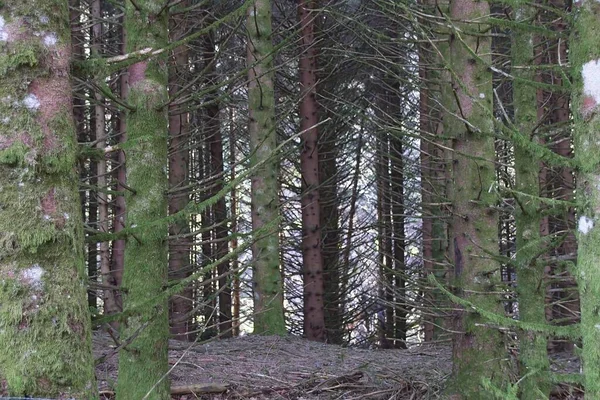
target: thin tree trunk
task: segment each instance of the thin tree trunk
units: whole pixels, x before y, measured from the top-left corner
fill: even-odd
[[[104,282],[120,289],[122,281],[125,262],[124,259],[126,242],[122,238],[112,242],[111,267],[111,274],[108,276],[103,276]],[[113,171],[116,181],[116,190],[123,193],[127,190],[125,187],[127,179],[126,172],[126,162],[124,150],[118,150],[115,155],[116,167],[113,167]],[[126,204],[124,195],[117,195],[114,200],[113,221],[113,229],[115,234],[119,233],[125,228],[126,220]],[[125,112],[120,112],[118,116],[118,141],[120,148],[126,143],[127,139],[126,128],[127,124]],[[119,84],[120,94],[122,99],[127,99],[129,90],[129,72],[126,70],[121,72],[119,79]],[[114,291],[115,302],[118,311],[122,311],[122,297],[120,291]],[[121,23],[122,47],[122,53],[126,55],[126,31]],[[119,325],[116,321],[110,324],[114,329],[118,329]]]
[[[0,240],[0,343],[4,344],[0,357],[0,391],[5,395],[24,397],[95,399],[97,395],[91,346],[91,332],[90,315],[86,298],[83,225],[77,185],[78,179],[76,172],[77,143],[72,108],[72,89],[69,78],[71,55],[68,1],[47,0],[30,3],[9,0],[2,3],[2,14],[10,17],[2,18],[0,56],[5,67],[0,70],[0,92],[3,99],[13,99],[0,105],[2,116],[0,124]],[[42,14],[41,10],[53,11]]]
[[[239,262],[237,256],[232,260],[231,269],[233,276],[233,297],[232,301],[233,309],[232,320],[233,336],[239,336],[240,332],[240,315],[241,305],[240,301],[241,287],[239,273]],[[231,231],[232,237],[230,241],[231,251],[235,252],[238,247],[238,243],[236,235],[238,231],[238,194],[237,189],[233,186],[230,197],[231,223]],[[236,136],[235,127],[233,121],[233,107],[230,113],[229,146],[229,157],[230,181],[236,180]]]
[[[165,55],[135,63],[129,69],[129,87],[128,102],[134,109],[127,112],[127,185],[134,190],[127,191],[127,226],[135,229],[128,238],[125,253],[125,268],[122,285],[124,289],[123,300],[124,311],[130,313],[122,328],[122,339],[137,335],[130,344],[120,351],[117,387],[117,399],[142,399],[148,392],[153,399],[169,399],[169,384],[165,376],[168,370],[167,352],[169,335],[168,316],[168,300],[157,300],[167,283],[168,271],[168,227],[166,223],[157,225],[156,221],[167,216],[167,200],[168,182],[167,171],[168,137],[168,117],[166,108],[168,75],[162,65],[166,62]],[[132,52],[147,48],[161,48],[168,43],[168,18],[166,12],[156,16],[155,3],[150,0],[138,0],[134,3],[127,1],[125,11],[125,27],[127,34],[127,51]]]
[[[540,253],[541,238],[540,231],[541,222],[540,203],[534,199],[540,197],[540,164],[534,154],[524,146],[516,144],[514,152],[516,190],[524,194],[523,198],[517,198],[516,217],[516,245],[515,260],[517,275],[517,290],[520,320],[526,323],[533,323],[542,325],[546,323],[545,304],[544,266],[538,263],[537,257]],[[513,97],[515,126],[523,137],[518,143],[537,142],[534,131],[537,126],[537,97],[536,92],[527,81],[534,82],[535,71],[522,67],[531,63],[534,57],[533,38],[531,33],[517,30],[513,35],[512,50],[513,75],[516,79],[513,83]],[[547,340],[545,334],[525,331],[519,335],[520,347],[519,356],[522,376],[521,400],[535,400],[542,396],[546,398],[550,395],[551,385],[549,377],[549,360],[547,354]],[[526,5],[517,8],[515,12],[517,22],[530,23],[534,9]]]
[[[205,126],[210,156],[211,172],[211,196],[215,196],[223,189],[224,183],[223,148],[223,140],[221,132],[219,103],[217,98],[218,92],[218,78],[216,68],[214,33],[209,31],[204,37],[202,42],[204,63],[206,76],[204,89],[209,91],[205,101],[210,104],[205,107]],[[231,278],[228,274],[230,270],[230,261],[224,261],[217,266],[217,273],[220,277],[218,281],[218,317],[219,325],[218,329],[220,336],[225,338],[232,336],[232,321]],[[228,252],[228,240],[227,211],[225,197],[220,197],[213,206],[214,242],[215,253],[214,259],[224,258]]]
[[[319,187],[320,183],[319,175],[318,130],[318,107],[316,99],[317,87],[316,77],[317,57],[314,40],[315,22],[314,5],[313,0],[299,0],[298,7],[298,16],[300,21],[301,49],[299,65],[301,99],[299,112],[302,148],[300,155],[301,166],[302,194],[301,200],[302,212],[303,293],[304,303],[304,334],[309,340],[322,341],[326,339],[324,304],[323,297],[323,258],[321,240],[320,198]]]
[[[170,139],[169,158],[169,186],[171,194],[169,198],[169,215],[176,214],[186,207],[190,199],[188,187],[189,161],[189,113],[182,111],[179,106],[172,104],[169,108],[169,135]],[[189,234],[189,222],[186,218],[170,225],[169,258],[169,280],[178,281],[191,275],[192,271],[190,254],[192,245],[192,238]],[[193,335],[189,334],[193,329],[193,288],[191,283],[181,292],[171,297],[169,306],[170,314],[170,331],[174,338],[180,340],[191,340]],[[183,45],[174,50],[173,58],[169,72],[169,86],[171,98],[180,93],[181,89],[187,84],[186,80],[189,76],[188,53],[187,45]],[[169,20],[171,41],[181,40],[188,29],[185,16],[177,14]],[[185,7],[188,1],[184,1],[180,6]]]
[[[390,175],[391,181],[392,222],[393,258],[393,277],[394,299],[394,347],[399,348],[407,348],[406,342],[407,334],[407,316],[408,318],[406,291],[406,279],[407,273],[405,265],[405,223],[404,216],[405,212],[404,201],[404,167],[402,137],[393,137],[390,139],[391,167],[391,171]],[[397,94],[391,93],[392,96],[397,98]],[[391,103],[399,106],[400,102]]]
[[[275,125],[275,105],[273,75],[273,51],[271,17],[271,0],[255,0],[248,10],[247,27],[248,40],[247,47],[249,120],[250,148],[251,153],[250,164],[254,169],[251,181],[252,219],[253,230],[264,229],[266,225],[272,224],[271,228],[256,238],[252,249],[253,260],[254,320],[254,332],[261,334],[286,334],[283,306],[283,285],[280,272],[279,253],[278,220],[280,216],[280,209],[278,177],[279,173],[279,159],[276,152],[277,140]]]
[[[339,220],[339,200],[337,195],[338,177],[336,139],[337,131],[331,123],[326,130],[322,128],[318,145],[319,149],[320,199],[320,222],[322,238],[324,297],[325,326],[328,343],[337,344],[343,344],[343,321],[341,287],[341,274],[342,265],[340,261],[341,254]]]
[[[103,157],[97,161],[95,170],[97,190],[96,195],[96,205],[98,213],[97,230],[104,233],[109,233],[109,227],[108,196],[106,192],[108,188],[108,174],[106,158]],[[105,109],[103,96],[95,92],[94,97],[95,102],[94,107],[94,125],[96,148],[103,152],[106,146]],[[91,49],[93,57],[100,57],[102,53],[101,47],[103,38],[101,4],[101,0],[94,0],[91,5],[93,22],[92,31],[92,42]],[[99,243],[99,271],[102,278],[102,282],[110,285],[109,277],[111,273],[110,260],[110,241],[104,241]],[[111,290],[105,290],[103,294],[103,306],[105,314],[113,314],[118,311],[115,299],[115,291]],[[96,254],[88,261],[96,265]],[[90,211],[90,217],[94,214]]]

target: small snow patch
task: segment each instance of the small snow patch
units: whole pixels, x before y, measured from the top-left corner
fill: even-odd
[[[2,119],[2,123],[4,124],[8,124],[10,121],[10,117],[5,117],[3,118]]]
[[[47,33],[43,38],[44,45],[47,47],[55,46],[58,40],[58,39],[55,33]]]
[[[583,85],[584,94],[592,97],[596,103],[596,104],[600,103],[600,60],[592,60],[583,65],[582,69]]]
[[[0,41],[8,41],[8,33],[0,30]]]
[[[40,103],[37,97],[33,94],[28,94],[23,100],[23,104],[27,109],[32,110],[36,110],[40,107]]]
[[[578,228],[579,232],[585,235],[589,233],[590,231],[594,226],[594,221],[590,218],[586,216],[581,216],[579,219]]]
[[[595,327],[596,329],[600,330],[600,324],[596,324]]]
[[[5,25],[5,21],[4,17],[0,15],[0,29],[3,29]]]
[[[481,99],[485,99],[485,93],[479,93],[479,98]]]
[[[34,264],[29,268],[22,271],[20,275],[23,282],[34,288],[39,288],[43,285],[42,278],[44,274],[44,271],[39,264]]]

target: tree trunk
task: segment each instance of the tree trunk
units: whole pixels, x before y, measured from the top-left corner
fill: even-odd
[[[231,269],[233,275],[232,302],[233,311],[232,316],[232,334],[237,337],[240,333],[241,289],[239,262],[237,256],[232,260]],[[231,191],[230,200],[231,222],[231,231],[232,237],[230,242],[231,251],[234,252],[238,249],[238,243],[236,235],[238,232],[238,192],[235,186]],[[236,137],[235,126],[233,120],[233,111],[230,111],[230,118],[229,141],[229,157],[230,181],[236,180]]]
[[[600,225],[598,221],[600,206],[600,165],[597,160],[600,153],[600,115],[599,111],[600,95],[598,80],[600,73],[600,49],[597,42],[597,34],[600,15],[600,11],[595,2],[585,0],[577,4],[579,8],[574,27],[573,39],[570,48],[570,61],[572,65],[573,86],[574,134],[575,153],[578,161],[577,189],[578,197],[578,235],[577,272],[581,309],[581,329],[583,340],[582,360],[585,385],[585,399],[600,399],[600,328],[600,270],[597,263],[600,258]]]
[[[218,98],[218,78],[216,68],[214,32],[210,31],[205,35],[202,42],[205,73],[205,90],[209,90],[205,100],[208,104],[205,108],[205,127],[210,156],[211,172],[210,186],[211,190],[211,196],[215,196],[224,188],[223,141],[220,124],[220,112]],[[231,287],[230,265],[229,261],[224,261],[217,266],[218,282],[218,318],[219,324],[218,329],[220,336],[226,338],[232,336],[232,310]],[[228,240],[227,211],[225,198],[221,196],[213,206],[214,246],[215,251],[214,259],[219,259],[225,257],[229,251]]]
[[[169,108],[169,183],[170,193],[168,209],[170,215],[178,213],[186,207],[189,202],[188,176],[189,160],[189,113],[183,112],[179,106],[172,104]],[[192,271],[190,254],[192,243],[188,219],[184,218],[170,225],[169,258],[169,279],[175,281],[183,279],[191,275]],[[193,330],[193,289],[191,283],[181,292],[171,297],[169,306],[170,314],[170,331],[174,338],[180,340],[191,340],[193,336],[189,333]],[[189,76],[188,71],[188,47],[184,45],[175,49],[169,72],[169,89],[171,98],[180,93],[182,89],[187,84],[186,80]],[[169,20],[171,41],[182,40],[188,29],[185,16],[177,14]],[[188,2],[184,1],[180,6],[185,7]]]
[[[537,258],[541,253],[541,225],[540,202],[536,200],[540,195],[540,164],[534,153],[528,150],[527,146],[538,142],[534,132],[537,126],[537,98],[536,91],[528,82],[534,82],[535,71],[523,67],[529,65],[534,58],[533,35],[529,32],[517,30],[513,33],[512,50],[513,76],[518,79],[513,80],[513,97],[515,126],[522,138],[515,143],[514,153],[515,163],[515,178],[517,194],[516,221],[516,242],[515,263],[517,275],[517,293],[519,305],[519,318],[525,323],[533,323],[542,325],[546,323],[545,304],[544,266],[538,262]],[[521,400],[537,400],[542,394],[546,398],[550,396],[551,384],[549,377],[549,360],[547,354],[547,340],[544,334],[524,330],[520,335],[519,359],[522,379],[521,388]],[[526,24],[532,20],[533,7],[527,5],[516,8],[515,13],[516,21]]]
[[[249,120],[250,148],[250,166],[254,168],[251,181],[252,221],[253,230],[264,229],[269,226],[268,232],[263,232],[256,238],[252,248],[253,258],[254,322],[254,332],[260,334],[286,334],[283,306],[283,287],[279,263],[279,252],[278,221],[280,214],[279,187],[278,183],[279,167],[279,159],[276,151],[277,139],[275,120],[275,104],[273,78],[273,51],[271,17],[271,2],[267,0],[255,0],[248,10],[247,27],[248,40],[247,47]]]
[[[328,124],[325,129],[321,129],[318,142],[320,189],[320,222],[322,238],[324,301],[325,325],[326,335],[328,343],[341,345],[344,341],[343,316],[341,286],[341,234],[339,226],[339,202],[337,191],[339,177],[338,174],[336,140],[337,131],[334,124]]]
[[[76,164],[77,148],[72,109],[72,89],[69,79],[71,55],[68,0],[27,2],[8,0],[0,5],[0,65],[1,118],[0,125],[0,242],[0,341],[4,347],[0,355],[0,395],[88,399],[97,398],[91,344],[90,316],[86,299],[83,226],[77,184]]]
[[[402,138],[393,136],[390,138],[391,170],[390,176],[391,180],[392,224],[393,260],[394,318],[393,322],[394,328],[393,339],[394,337],[394,347],[399,348],[407,348],[406,342],[407,336],[407,316],[408,318],[406,291],[406,282],[407,272],[405,266],[405,228],[404,185],[404,167]],[[398,94],[392,92],[393,107],[398,108],[400,105],[400,100]]]
[[[303,292],[304,304],[304,334],[308,339],[318,341],[325,341],[326,337],[324,313],[323,290],[323,258],[321,240],[321,228],[319,183],[318,122],[319,118],[316,96],[316,79],[317,57],[314,40],[315,21],[314,4],[312,0],[299,0],[298,7],[298,15],[300,22],[300,32],[301,36],[299,69],[300,79],[300,110],[299,114],[302,146],[300,156],[301,165],[302,195],[301,199],[302,213]]]
[[[444,133],[452,136],[454,156],[452,165],[453,177],[451,198],[453,215],[451,229],[451,243],[453,247],[454,279],[460,295],[485,310],[502,314],[503,310],[496,295],[487,292],[497,292],[496,285],[500,283],[500,264],[491,257],[498,254],[498,214],[495,208],[497,199],[494,189],[495,179],[492,101],[492,75],[488,67],[491,62],[491,40],[487,32],[489,24],[481,23],[476,25],[456,22],[460,32],[454,32],[450,37],[450,69],[452,73],[455,102],[452,111],[454,115],[445,115]],[[453,354],[454,368],[452,381],[449,389],[456,399],[488,399],[490,395],[481,389],[482,380],[489,379],[497,388],[504,389],[509,378],[503,368],[504,348],[500,334],[496,329],[484,327],[487,321],[476,313],[463,310],[456,313],[453,342]],[[486,1],[463,0],[452,0],[450,4],[450,15],[456,21],[485,19],[489,14],[489,5]]]
[[[168,319],[168,300],[156,301],[167,283],[168,265],[168,224],[156,222],[167,217],[167,189],[168,118],[166,108],[168,75],[165,67],[166,57],[162,56],[135,63],[129,69],[129,87],[128,102],[134,109],[127,112],[127,139],[126,145],[127,167],[127,185],[134,190],[126,193],[127,211],[127,226],[135,229],[128,238],[125,253],[125,270],[123,276],[123,304],[125,312],[131,313],[123,325],[121,339],[125,340],[132,335],[138,335],[129,345],[120,351],[117,390],[117,399],[141,399],[149,392],[152,399],[169,399],[169,385],[165,375],[168,369],[167,347],[169,334]],[[137,51],[147,48],[161,48],[168,43],[168,18],[165,12],[158,15],[155,3],[149,0],[126,2],[125,27],[127,34],[127,52]]]

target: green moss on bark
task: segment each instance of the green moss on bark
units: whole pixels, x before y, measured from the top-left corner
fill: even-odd
[[[598,72],[597,68],[600,57],[600,4],[595,1],[585,0],[576,4],[579,8],[576,16],[570,50],[570,60],[572,64],[573,87],[574,133],[575,156],[578,167],[577,183],[578,219],[578,248],[576,274],[580,296],[581,316],[581,330],[583,341],[582,361],[585,384],[585,399],[600,399],[600,269],[597,264],[600,259],[600,163],[598,156],[600,152],[600,116],[597,80]]]
[[[517,274],[517,290],[520,320],[526,324],[531,323],[542,325],[546,323],[545,304],[544,266],[535,259],[543,252],[544,241],[541,240],[540,229],[541,219],[539,195],[539,160],[530,150],[532,146],[527,141],[535,142],[534,131],[537,125],[537,105],[536,90],[526,83],[535,79],[535,71],[523,67],[534,59],[533,34],[524,29],[515,31],[512,43],[512,53],[513,75],[518,78],[513,84],[513,94],[515,114],[515,126],[522,140],[515,142],[515,170],[516,190],[528,196],[519,199],[519,205],[516,209],[516,245],[515,262]],[[546,334],[526,330],[519,333],[519,356],[521,381],[520,388],[521,400],[536,400],[541,397],[549,398],[551,387]],[[532,18],[534,10],[522,4],[515,12],[517,21],[527,24]]]
[[[494,163],[495,157],[492,106],[492,74],[488,67],[491,63],[491,38],[485,35],[490,25],[456,22],[457,31],[453,31],[450,40],[449,67],[455,92],[445,94],[448,108],[462,119],[455,118],[450,115],[444,115],[444,133],[453,139],[452,182],[449,195],[452,205],[453,216],[451,224],[450,251],[453,255],[455,283],[461,295],[488,312],[502,314],[503,310],[497,296],[500,266],[495,258],[498,254],[498,215],[496,210],[497,196],[494,187],[496,181]],[[449,387],[449,392],[457,399],[489,399],[488,393],[482,389],[482,384],[486,382],[504,391],[508,386],[508,376],[503,343],[500,333],[496,329],[486,327],[487,320],[480,314],[464,309],[455,319],[453,345],[454,372]],[[489,5],[486,1],[452,0],[450,4],[450,15],[455,21],[482,20],[489,15]]]
[[[7,40],[0,43],[0,341],[5,347],[0,354],[0,374],[6,394],[21,396],[90,399],[96,398],[91,342],[90,316],[87,307],[84,265],[82,224],[75,168],[75,135],[71,112],[70,87],[68,77],[69,38],[67,1],[45,1],[27,2],[5,1],[0,8]],[[42,37],[34,32],[44,32],[52,35],[52,56],[44,46]],[[64,112],[55,112],[61,107]]]
[[[123,339],[137,334],[135,339],[120,352],[117,388],[117,399],[129,400],[143,398],[165,400],[170,398],[167,374],[168,368],[168,308],[166,299],[155,301],[163,292],[167,284],[167,196],[167,110],[158,108],[167,102],[167,72],[164,55],[132,66],[130,70],[130,88],[128,102],[135,109],[126,114],[128,140],[123,146],[127,159],[127,183],[136,193],[128,191],[126,195],[127,213],[126,220],[131,227],[142,227],[128,237],[125,253],[125,266],[122,283],[124,311],[129,314],[122,330]],[[156,2],[146,0],[136,2],[140,10],[128,1],[126,11],[127,48],[129,52],[149,47],[158,48],[165,46],[167,41],[167,13],[156,16]]]
[[[249,87],[248,91],[249,111],[249,129],[251,145],[250,166],[263,165],[255,169],[252,179],[252,219],[253,229],[259,229],[270,222],[279,218],[278,177],[279,169],[279,159],[276,153],[277,141],[275,122],[274,92],[272,67],[273,61],[273,52],[271,18],[271,2],[267,0],[256,0],[250,9],[247,21],[249,49],[248,64],[254,66],[249,69]],[[261,334],[286,334],[283,307],[283,286],[279,267],[279,237],[275,229],[272,232],[257,239],[253,246],[253,280],[255,316],[254,321],[254,332]]]

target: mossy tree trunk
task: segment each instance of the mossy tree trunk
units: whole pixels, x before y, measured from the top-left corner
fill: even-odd
[[[583,341],[582,361],[585,384],[585,399],[600,399],[600,270],[597,263],[600,258],[600,164],[598,157],[600,153],[600,83],[597,78],[600,74],[600,36],[598,28],[600,27],[600,8],[596,1],[584,0],[576,5],[578,9],[570,50],[570,59],[573,70],[573,103],[575,128],[574,137],[576,160],[579,169],[577,177],[578,227],[577,277],[580,297],[581,315],[581,329]]]
[[[522,138],[515,143],[514,155],[515,159],[515,176],[517,195],[516,218],[516,244],[515,263],[517,275],[517,290],[520,320],[526,323],[533,323],[542,325],[546,323],[545,304],[544,266],[536,257],[543,253],[540,228],[541,224],[540,202],[536,199],[540,197],[540,163],[532,151],[528,151],[527,146],[537,143],[535,132],[537,125],[537,92],[530,83],[535,79],[535,71],[524,67],[531,64],[534,58],[533,34],[525,29],[531,23],[534,15],[532,6],[523,5],[515,9],[515,21],[524,24],[524,30],[517,30],[513,33],[512,48],[513,77],[517,78],[513,83],[513,96],[515,127]],[[549,360],[547,354],[547,340],[545,335],[537,332],[523,331],[520,335],[520,374],[524,377],[521,386],[521,400],[535,400],[541,397],[549,397],[551,386],[549,378]]]
[[[156,304],[155,298],[160,294],[167,282],[168,251],[167,246],[168,227],[166,223],[158,224],[158,220],[167,216],[167,150],[168,120],[166,107],[168,74],[165,57],[160,56],[134,64],[129,69],[129,84],[128,103],[135,109],[127,112],[127,141],[124,145],[127,161],[127,185],[132,189],[126,194],[127,214],[127,226],[140,228],[128,237],[125,252],[125,268],[122,282],[124,311],[132,313],[123,324],[121,336],[123,340],[135,334],[136,338],[120,352],[117,391],[117,399],[141,399],[149,393],[148,399],[169,399],[169,384],[165,375],[168,369],[167,347],[169,334],[167,301]],[[149,48],[157,49],[165,46],[168,39],[168,18],[162,7],[165,3],[149,0],[138,0],[134,2],[126,2],[125,26],[128,52]]]
[[[452,0],[450,4],[450,15],[459,30],[454,30],[450,36],[450,52],[449,65],[452,75],[453,96],[455,100],[451,115],[444,115],[444,132],[452,137],[453,158],[452,163],[453,180],[450,199],[452,203],[451,242],[453,256],[455,284],[461,296],[491,312],[503,313],[499,298],[493,293],[498,291],[500,264],[492,257],[498,254],[498,214],[496,208],[495,178],[492,103],[492,74],[488,67],[491,62],[491,37],[486,19],[489,14],[489,5],[486,1],[464,0]],[[505,356],[500,334],[496,329],[486,327],[487,321],[479,314],[463,310],[455,315],[453,342],[453,352],[454,372],[450,387],[454,399],[489,399],[489,393],[482,389],[482,383],[487,380],[499,388],[503,388],[507,377],[501,363]],[[467,23],[461,21],[479,21]]]
[[[4,348],[0,355],[0,395],[88,399],[97,398],[91,349],[91,322],[86,297],[83,227],[77,184],[76,161],[77,148],[72,109],[72,89],[69,78],[71,51],[68,1],[51,0],[28,2],[8,0],[0,4],[0,340]]]
[[[249,128],[251,152],[250,165],[255,168],[251,180],[252,224],[254,230],[260,229],[279,218],[280,209],[278,177],[279,173],[279,160],[276,152],[277,140],[275,126],[275,107],[273,73],[273,55],[271,2],[267,0],[256,0],[249,8],[247,20],[248,43],[247,48],[248,76]],[[283,306],[283,287],[279,263],[279,237],[277,233],[277,224],[273,224],[273,230],[256,238],[252,250],[253,256],[254,332],[260,334],[286,334]]]

